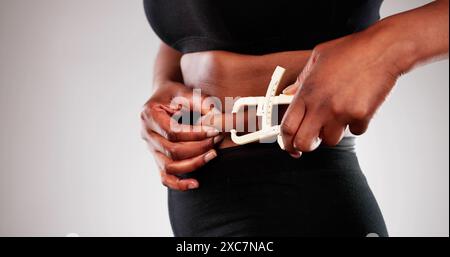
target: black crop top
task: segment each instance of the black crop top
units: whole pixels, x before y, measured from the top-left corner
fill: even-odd
[[[275,1],[253,0],[144,0],[145,11],[152,28],[163,41],[174,48],[184,53],[212,50],[222,50],[247,54],[259,54],[295,50],[306,50],[314,48],[317,44],[350,34],[364,29],[380,19],[379,12],[383,0],[279,0]]]

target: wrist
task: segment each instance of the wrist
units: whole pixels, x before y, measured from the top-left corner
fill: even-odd
[[[162,99],[169,100],[178,95],[182,92],[184,88],[180,87],[180,84],[176,82],[169,80],[157,80],[159,81],[154,81],[153,87],[153,91],[151,97],[155,99]]]
[[[172,89],[173,87],[175,91],[176,90],[176,86],[181,84],[179,83],[181,82],[177,82],[171,79],[163,79],[159,78],[161,79],[155,79],[153,82],[153,86],[154,90],[162,90],[166,91]]]
[[[419,45],[419,35],[411,35],[410,29],[408,24],[404,24],[397,22],[396,18],[388,18],[381,21],[363,33],[368,33],[372,38],[372,46],[376,49],[375,51],[380,58],[382,58],[384,65],[389,73],[395,76],[400,76],[408,72],[416,66],[423,58],[423,54]]]
[[[163,79],[159,78],[160,79],[154,79],[153,82],[153,87],[154,89],[158,89],[164,87],[166,87],[170,82],[171,81],[167,79]]]

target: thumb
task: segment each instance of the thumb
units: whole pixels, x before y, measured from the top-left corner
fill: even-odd
[[[295,83],[289,86],[282,91],[283,94],[288,95],[293,95],[297,92],[300,87],[300,84],[298,79]]]

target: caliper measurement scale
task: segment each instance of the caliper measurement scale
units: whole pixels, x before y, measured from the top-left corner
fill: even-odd
[[[287,105],[291,103],[294,97],[292,96],[281,94],[276,96],[277,91],[285,72],[284,68],[277,66],[273,74],[265,97],[246,97],[238,99],[234,104],[232,111],[232,113],[236,113],[246,106],[257,106],[257,116],[262,117],[262,126],[261,130],[241,136],[238,136],[236,130],[231,130],[231,138],[234,143],[241,145],[252,143],[258,141],[262,143],[267,142],[274,142],[278,136],[278,143],[283,150],[284,146],[280,134],[280,125],[276,124],[273,119],[274,105]]]

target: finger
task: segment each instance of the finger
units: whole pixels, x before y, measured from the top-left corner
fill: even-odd
[[[143,127],[141,130],[141,136],[143,140],[147,143],[147,146],[151,153],[152,152],[157,151],[163,153],[167,155],[168,153],[165,152],[165,149],[161,143],[157,140],[155,138],[152,134],[160,135],[151,130],[150,128],[143,126]]]
[[[152,131],[147,131],[147,137],[149,138],[148,143],[152,145],[154,149],[164,154],[174,160],[181,160],[195,157],[203,154],[213,149],[216,144],[222,141],[224,137],[221,135],[211,138],[205,139],[200,141],[180,142],[174,143],[167,140],[167,139]]]
[[[320,137],[325,145],[332,146],[336,146],[342,139],[344,137],[346,126],[343,125],[336,121],[331,121],[324,126],[320,135]]]
[[[199,187],[199,184],[197,180],[193,179],[181,179],[162,170],[160,172],[162,184],[173,190],[185,191],[195,189]]]
[[[145,127],[155,132],[164,137],[170,141],[174,142],[187,141],[196,141],[201,140],[219,135],[220,131],[215,128],[203,126],[193,126],[184,124],[180,124],[165,110],[159,106],[155,106],[148,110],[143,112],[141,116]]]
[[[289,153],[295,158],[299,158],[302,154],[296,150],[293,145],[294,139],[301,124],[303,120],[306,110],[306,106],[301,96],[297,94],[294,98],[293,102],[289,106],[282,120],[280,132],[284,144],[285,150]]]
[[[165,171],[169,174],[176,175],[186,174],[187,173],[192,172],[200,168],[213,159],[217,157],[217,154],[215,150],[211,150],[206,153],[196,157],[179,161],[175,161],[171,159],[165,155],[159,152],[155,152],[155,158],[157,159],[157,163],[159,163],[160,168]]]
[[[307,109],[303,120],[295,136],[294,143],[294,147],[297,151],[306,152],[310,152],[315,150],[321,144],[321,140],[320,136],[322,125],[322,121],[319,112]]]
[[[206,115],[201,118],[198,123],[204,126],[212,127],[216,128],[221,131],[225,132],[229,132],[233,129],[240,133],[241,132],[254,132],[261,128],[260,124],[261,120],[256,114],[256,108],[249,108],[246,111],[237,113],[219,113],[217,112]]]
[[[162,184],[174,190],[186,191],[186,190],[198,188],[199,184],[197,180],[192,178],[186,179],[182,179],[174,175],[170,174],[167,173],[164,169],[166,159],[161,158],[161,154],[155,151],[153,151],[153,155],[155,159],[157,166],[159,167],[161,179]]]
[[[350,122],[349,129],[350,127],[350,132],[355,135],[360,135],[364,134],[367,130],[369,125],[369,122],[366,120],[358,120],[360,121],[355,121],[351,123]]]
[[[183,101],[183,108],[187,109],[190,111],[197,112],[203,115],[211,111],[211,109],[219,107],[221,108],[220,102],[221,101],[217,99],[219,98],[211,97],[202,93],[200,89],[189,89],[183,91],[179,93],[179,97],[181,97],[185,99],[185,101]]]

